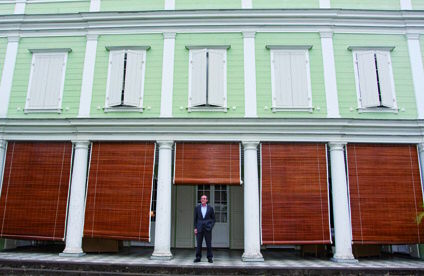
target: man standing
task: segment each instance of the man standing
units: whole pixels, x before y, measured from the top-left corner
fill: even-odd
[[[200,262],[202,253],[202,249],[203,237],[204,237],[206,242],[207,248],[207,257],[209,263],[213,263],[213,258],[211,242],[212,242],[212,230],[215,223],[215,217],[214,210],[211,206],[207,205],[208,199],[206,195],[201,195],[201,204],[195,207],[194,214],[194,232],[197,238],[196,258],[193,262]]]

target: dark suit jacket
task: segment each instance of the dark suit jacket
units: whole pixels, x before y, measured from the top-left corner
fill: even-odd
[[[203,218],[201,210],[201,204],[200,204],[195,207],[194,214],[194,227],[198,232],[207,231],[211,231],[215,223],[215,217],[214,210],[211,206],[207,205],[207,209],[206,213],[205,218]]]

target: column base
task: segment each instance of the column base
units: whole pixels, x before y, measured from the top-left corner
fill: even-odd
[[[81,250],[81,248],[72,249],[68,249],[64,248],[66,249],[61,253],[58,255],[61,257],[81,257],[87,254]]]
[[[360,262],[352,256],[352,257],[345,258],[341,257],[334,256],[334,257],[330,259],[332,262],[341,263],[352,263],[354,264]]]
[[[152,260],[170,260],[174,257],[173,256],[171,252],[153,252],[153,253],[150,258]]]
[[[245,262],[264,262],[264,259],[261,253],[260,252],[258,253],[244,253],[242,256],[242,261]]]

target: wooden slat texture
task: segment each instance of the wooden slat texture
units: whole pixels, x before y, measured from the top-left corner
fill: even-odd
[[[104,238],[124,240],[149,241],[150,229],[150,213],[155,145],[150,142],[118,143],[112,142],[98,142],[93,143],[90,168],[85,217],[84,236],[91,238]]]
[[[72,151],[72,144],[67,142],[16,142],[10,141],[8,145],[0,203],[0,221],[1,225],[0,236],[8,238],[42,240],[63,240],[65,233],[66,213],[69,187]]]
[[[417,149],[415,145],[388,145],[366,144],[348,144],[347,148],[349,176],[349,185],[353,243],[358,244],[414,244],[424,242],[424,226],[416,223],[417,214],[421,211],[423,203]]]
[[[185,185],[200,185],[204,184],[217,185],[241,185],[240,170],[240,145],[237,143],[194,143],[178,142],[176,145],[175,170],[174,183]]]
[[[326,148],[324,144],[286,143],[263,143],[261,148],[262,164],[262,240],[263,244],[281,245],[286,244],[331,244],[329,220],[329,211],[326,158]]]

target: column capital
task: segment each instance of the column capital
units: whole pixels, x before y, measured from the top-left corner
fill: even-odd
[[[244,150],[256,150],[259,143],[259,141],[242,141],[242,144],[244,148]]]
[[[241,34],[243,34],[243,38],[255,38],[256,34],[256,32],[254,31],[246,31]]]
[[[418,33],[407,33],[405,34],[407,39],[410,40],[419,40],[420,38],[420,34]]]
[[[95,41],[97,40],[99,35],[97,34],[87,34],[86,37],[87,37],[87,41]]]
[[[25,3],[28,1],[26,0],[15,0],[17,4],[18,3]]]
[[[333,38],[334,32],[332,31],[323,31],[321,32],[320,33],[320,37],[323,38]]]
[[[344,147],[348,144],[345,142],[330,142],[328,144],[331,152],[332,151],[344,151]]]
[[[176,35],[176,33],[174,32],[164,32],[163,35],[164,39],[175,39]]]
[[[7,144],[7,141],[2,139],[0,139],[0,149],[5,149]]]
[[[74,144],[76,150],[77,149],[88,148],[89,144],[90,146],[90,141],[86,140],[76,140],[71,142]]]
[[[158,140],[157,143],[159,147],[159,149],[168,149],[172,150],[172,146],[173,148],[174,141],[170,140]]]
[[[420,153],[424,153],[424,141],[423,143],[419,143],[418,145],[418,149]]]
[[[8,35],[8,42],[19,42],[20,38],[21,37],[17,34],[10,34],[12,35]]]

